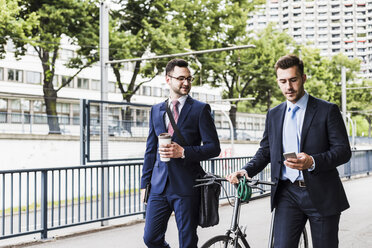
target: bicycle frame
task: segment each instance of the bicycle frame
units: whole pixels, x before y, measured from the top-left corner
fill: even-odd
[[[232,218],[230,228],[226,233],[226,235],[230,237],[230,236],[233,232],[234,236],[233,238],[234,242],[234,247],[237,248],[238,240],[241,239],[243,243],[246,248],[250,248],[250,247],[245,237],[246,237],[246,234],[243,232],[242,231],[239,226],[240,212],[241,204],[241,200],[239,197],[237,191],[234,198],[236,200],[235,201]]]

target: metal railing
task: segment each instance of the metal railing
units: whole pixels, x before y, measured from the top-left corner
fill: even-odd
[[[30,234],[40,233],[42,239],[47,238],[49,231],[69,227],[112,219],[135,215],[145,214],[145,207],[140,201],[140,179],[143,161],[129,163],[67,167],[0,171],[0,240]],[[353,151],[352,159],[348,163],[338,167],[341,177],[350,177],[357,174],[367,173],[371,172],[372,158],[372,149],[362,151]],[[202,165],[206,171],[221,175],[225,175],[242,168],[252,157],[235,157],[233,158],[219,158],[203,161]],[[221,199],[234,194],[234,187],[224,181],[227,193],[221,192]],[[270,165],[256,177],[262,180],[270,180]],[[108,202],[104,202],[104,194],[108,194]],[[109,181],[104,184],[104,180]]]

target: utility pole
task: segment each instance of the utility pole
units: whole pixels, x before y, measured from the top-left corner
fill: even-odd
[[[342,114],[343,120],[345,124],[345,126],[347,126],[346,123],[346,69],[343,65],[341,68],[341,96]]]
[[[108,66],[107,62],[109,58],[109,9],[108,5],[105,1],[101,1],[100,4],[100,56],[101,78],[101,99],[102,103],[100,105],[100,126],[101,130],[100,134],[101,154],[101,161],[107,161],[108,157],[108,126],[107,119],[108,107],[107,103],[104,102],[108,100]],[[108,217],[109,209],[109,171],[108,167],[103,167],[101,173],[101,218]],[[101,221],[102,226],[108,225],[108,221]],[[103,164],[106,162],[100,162]]]

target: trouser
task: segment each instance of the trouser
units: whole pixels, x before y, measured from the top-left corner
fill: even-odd
[[[274,225],[274,248],[297,248],[301,233],[305,226],[307,220],[309,220],[311,230],[312,242],[314,248],[338,248],[338,234],[340,215],[325,216],[321,216],[311,201],[306,187],[300,187],[287,181],[279,181],[278,191]]]
[[[196,234],[199,206],[199,198],[197,195],[191,196],[179,196],[175,194],[165,192],[162,194],[150,194],[146,211],[146,219],[144,233],[144,241],[148,248],[170,247],[165,240],[165,233],[167,229],[168,221],[173,211],[175,212],[175,217],[177,225],[179,237],[179,248],[196,248],[198,240],[197,233]]]

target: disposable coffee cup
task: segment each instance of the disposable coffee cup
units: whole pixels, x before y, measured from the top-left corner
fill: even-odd
[[[161,145],[171,144],[171,140],[172,136],[168,133],[162,133],[158,136],[159,144],[159,149]],[[160,160],[164,162],[166,162],[170,161],[170,158],[168,158],[160,157]]]

